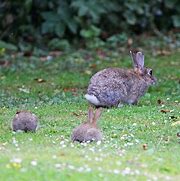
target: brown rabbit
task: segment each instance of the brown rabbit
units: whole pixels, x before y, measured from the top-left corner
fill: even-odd
[[[137,104],[139,98],[144,95],[149,86],[154,84],[156,83],[156,79],[153,75],[152,73],[152,69],[144,67],[144,54],[141,52],[134,52],[130,51],[134,67],[133,69],[108,68],[100,71],[95,74],[91,79],[85,97],[89,102],[97,107],[110,107],[114,106],[117,107],[123,105],[124,103],[129,104]]]
[[[36,131],[38,122],[37,117],[32,113],[28,111],[18,111],[15,116],[13,120],[12,121],[12,127],[13,131],[26,131],[24,132],[30,131],[34,131],[32,132]]]
[[[96,110],[95,114],[93,113],[93,109],[91,106],[88,111],[88,117],[87,121],[78,126],[73,130],[72,137],[72,141],[84,142],[91,141],[100,141],[102,138],[102,134],[100,130],[97,126],[97,121],[99,118],[101,114],[101,108],[100,108]]]

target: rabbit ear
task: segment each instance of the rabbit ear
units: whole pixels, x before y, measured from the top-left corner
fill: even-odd
[[[100,117],[102,112],[102,108],[98,108],[95,113],[93,121],[95,124]]]
[[[93,108],[91,107],[89,107],[88,114],[88,121],[92,123],[93,121],[94,114],[93,113]]]
[[[130,51],[130,52],[132,59],[132,60],[134,64],[134,68],[136,68],[140,70],[142,70],[144,67],[144,54],[141,52],[134,52]]]

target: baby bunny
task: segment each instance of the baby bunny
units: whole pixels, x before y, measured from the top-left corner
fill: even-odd
[[[152,73],[152,69],[144,67],[144,54],[141,52],[134,52],[130,51],[134,67],[133,69],[110,68],[105,69],[98,72],[90,79],[90,83],[87,90],[87,94],[85,96],[86,99],[92,104],[97,107],[119,107],[123,105],[124,103],[129,104],[137,104],[139,98],[144,95],[148,88],[150,86],[155,84],[157,80],[156,79],[153,75]]]
[[[35,132],[36,130],[38,121],[36,115],[28,111],[18,111],[15,116],[13,120],[12,121],[12,130],[15,131],[23,131],[28,132],[26,131],[31,131]]]
[[[72,137],[72,141],[84,142],[91,141],[98,141],[102,139],[102,134],[100,130],[97,126],[97,121],[99,118],[101,114],[101,108],[98,108],[95,113],[94,115],[93,110],[93,109],[91,106],[88,111],[88,117],[87,121],[78,126],[73,130]]]

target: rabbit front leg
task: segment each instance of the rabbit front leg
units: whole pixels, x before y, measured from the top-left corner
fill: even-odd
[[[121,102],[119,102],[117,106],[119,108],[121,108],[125,105]]]
[[[132,105],[137,105],[138,101],[137,99],[131,98],[127,100],[127,104]]]

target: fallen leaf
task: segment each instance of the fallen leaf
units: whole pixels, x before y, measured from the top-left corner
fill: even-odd
[[[171,124],[173,126],[180,125],[180,121],[178,121]]]
[[[172,53],[168,50],[163,50],[165,49],[161,50],[157,50],[156,54],[158,55],[167,56],[165,55],[170,55]]]
[[[165,103],[161,100],[159,99],[158,98],[157,102],[160,106],[161,105]]]
[[[38,83],[42,83],[47,81],[41,78],[35,78],[34,80],[38,82]]]
[[[52,51],[48,54],[51,56],[56,57],[62,55],[62,52],[60,51]]]
[[[147,144],[143,144],[143,150],[147,150],[148,148]]]
[[[6,60],[1,60],[0,62],[0,66],[5,67],[9,66],[10,64],[10,62]]]
[[[89,70],[85,70],[85,72],[84,73],[88,75],[91,75],[93,73]]]
[[[64,88],[64,90],[63,88],[64,92],[77,92],[79,90],[76,88]]]
[[[91,64],[90,67],[91,68],[95,69],[97,66],[96,64]]]
[[[44,56],[40,57],[40,60],[44,62],[44,61],[48,61],[53,59],[53,56],[47,55],[49,56]]]
[[[161,110],[160,111],[160,112],[165,113],[170,112],[170,110],[165,109],[167,110],[163,109]]]
[[[127,45],[128,43],[128,47],[132,47],[131,46],[133,43],[133,39],[132,38],[128,38]]]
[[[82,115],[87,115],[81,111],[79,113],[73,112],[71,113],[74,115],[78,117]]]
[[[98,49],[97,51],[97,55],[100,56],[98,57],[104,59],[107,55],[106,56],[106,52],[100,49]]]

